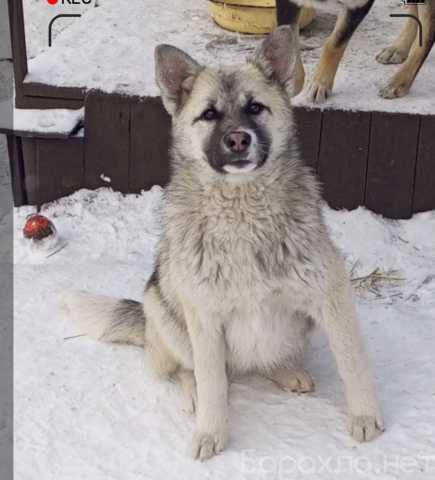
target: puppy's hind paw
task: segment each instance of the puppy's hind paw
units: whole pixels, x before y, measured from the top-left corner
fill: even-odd
[[[281,388],[286,391],[294,392],[299,394],[313,392],[315,388],[314,381],[308,372],[301,368],[279,368],[267,376]]]
[[[406,60],[408,55],[406,51],[395,46],[390,46],[382,50],[377,54],[376,59],[379,63],[384,64],[401,64]]]
[[[350,432],[353,438],[359,442],[363,442],[370,441],[374,439],[378,436],[384,431],[384,427],[383,423],[381,419],[375,416],[365,415],[358,416],[351,416],[350,421]]]

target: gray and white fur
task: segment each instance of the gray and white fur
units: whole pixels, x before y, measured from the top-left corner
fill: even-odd
[[[219,69],[201,66],[185,53],[172,46],[162,45],[156,48],[156,77],[165,106],[173,118],[172,145],[172,180],[167,188],[163,220],[164,225],[155,271],[146,287],[142,306],[134,302],[83,294],[71,294],[65,297],[65,304],[82,326],[82,330],[97,339],[143,345],[158,375],[179,380],[189,409],[196,412],[197,420],[192,445],[193,456],[202,460],[220,452],[228,440],[228,382],[233,375],[254,372],[270,378],[285,390],[308,392],[315,386],[302,365],[302,355],[313,324],[317,323],[326,330],[345,388],[352,436],[359,441],[371,440],[384,428],[371,376],[363,350],[349,281],[342,259],[330,239],[321,214],[319,188],[313,173],[300,161],[290,99],[292,82],[298,50],[297,35],[291,27],[281,27],[266,38],[256,52],[244,65]]]

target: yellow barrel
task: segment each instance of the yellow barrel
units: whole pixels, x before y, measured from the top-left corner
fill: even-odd
[[[235,31],[240,33],[259,34],[266,34],[272,31],[276,28],[276,7],[275,0],[209,0],[210,13],[215,22],[220,26],[228,30]],[[315,16],[315,11],[311,8],[303,8],[300,20],[300,28],[302,29],[311,23]]]

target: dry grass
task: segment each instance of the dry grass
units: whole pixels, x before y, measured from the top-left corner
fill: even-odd
[[[380,268],[377,268],[369,274],[365,276],[356,277],[352,276],[351,281],[355,289],[359,292],[370,292],[378,297],[382,297],[382,289],[385,287],[394,286],[406,279],[400,276],[397,270],[382,271]]]

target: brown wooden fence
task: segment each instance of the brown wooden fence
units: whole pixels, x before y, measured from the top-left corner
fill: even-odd
[[[295,108],[295,115],[298,127],[301,152],[305,162],[316,170],[323,184],[325,198],[332,207],[351,209],[363,205],[390,218],[408,218],[414,213],[435,208],[435,115],[429,116],[375,112],[357,112]],[[170,175],[168,157],[170,120],[159,99],[144,99],[90,91],[85,98],[85,136],[59,139],[32,137],[10,137],[9,142],[14,174],[15,204],[27,203],[40,205],[84,187],[93,189],[103,186],[109,186],[122,192],[139,192],[155,184],[166,185]]]

